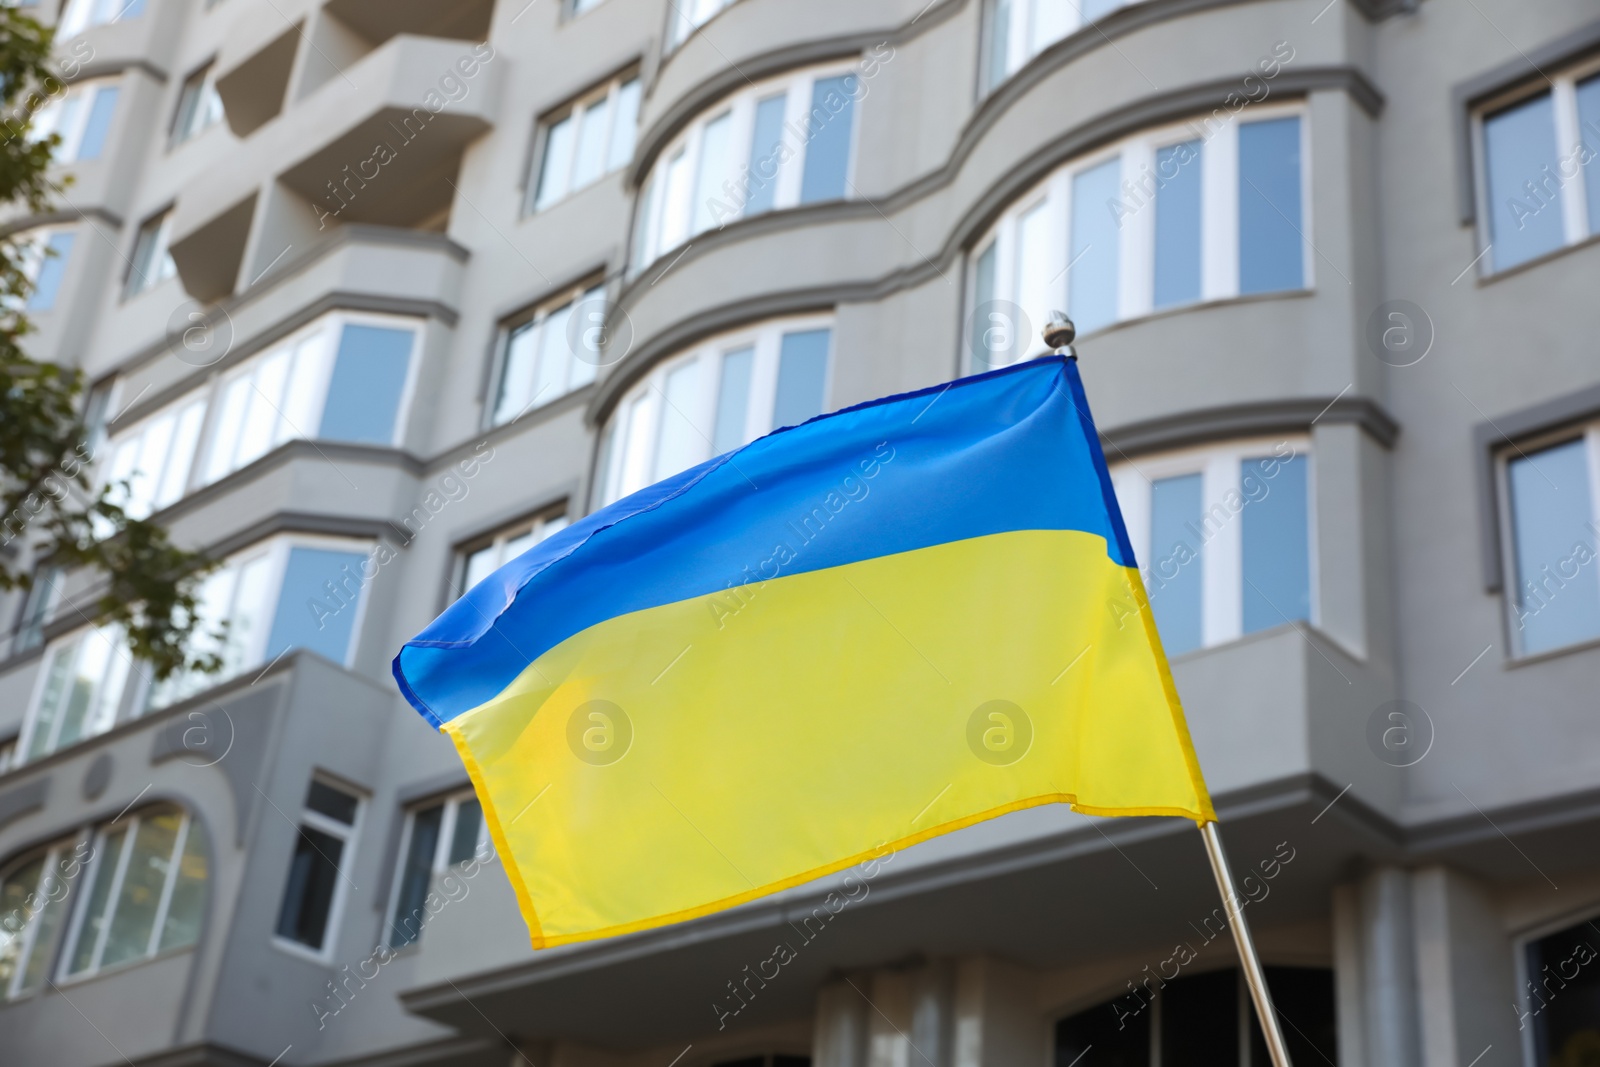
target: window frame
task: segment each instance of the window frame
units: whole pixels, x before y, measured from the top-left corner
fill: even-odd
[[[175,147],[195,139],[213,127],[226,121],[225,109],[215,86],[216,63],[214,59],[210,59],[190,71],[181,83],[168,129],[169,147]],[[185,99],[191,85],[195,85],[198,78],[195,115],[208,114],[210,100],[215,99],[216,118],[195,128],[183,122]]]
[[[1591,510],[1590,522],[1600,531],[1600,422],[1591,418],[1579,424],[1518,440],[1514,446],[1497,450],[1494,457],[1494,472],[1500,557],[1503,579],[1501,583],[1502,615],[1507,636],[1508,660],[1513,664],[1538,662],[1549,658],[1600,646],[1600,632],[1551,648],[1529,651],[1525,645],[1522,627],[1518,626],[1517,607],[1521,593],[1521,577],[1517,557],[1515,501],[1510,482],[1510,466],[1516,460],[1535,457],[1546,450],[1577,441],[1584,441]],[[1596,564],[1590,577],[1600,585],[1600,564]]]
[[[792,1064],[804,1060],[807,1067],[813,1067],[812,1048],[797,1050],[791,1045],[787,1047],[781,1042],[775,1045],[762,1044],[755,1050],[741,1054],[734,1054],[727,1050],[716,1053],[701,1062],[702,1067],[725,1067],[745,1061],[759,1059],[761,1067],[778,1067],[779,1059],[788,1060]]]
[[[534,143],[525,177],[526,189],[521,211],[525,215],[535,215],[550,210],[610,175],[626,169],[637,148],[639,106],[643,102],[644,86],[642,71],[635,63],[539,116],[536,122]],[[602,138],[604,157],[600,169],[594,177],[580,185],[573,184],[579,161],[577,149],[582,120],[574,130],[573,150],[563,192],[541,206],[538,200],[552,129],[582,111],[586,118],[591,109],[602,101],[608,104]],[[612,167],[610,157],[619,111],[618,102],[624,89],[631,84],[638,85],[632,137],[633,146],[628,159]],[[592,7],[572,17],[587,13]],[[604,1],[596,0],[595,6]]]
[[[565,529],[573,521],[569,501],[563,500],[496,528],[490,532],[461,542],[454,550],[449,594],[446,602],[454,602],[470,589],[467,579],[472,558],[484,550],[495,549],[500,556],[491,573],[510,560],[504,557],[505,546],[525,534],[532,533],[537,534],[530,547]]]
[[[514,416],[501,420],[499,414],[502,393],[507,383],[512,343],[524,329],[534,332],[535,357],[533,382],[537,382],[539,375],[539,355],[542,350],[544,325],[552,315],[594,300],[602,301],[609,315],[611,305],[604,276],[590,276],[585,280],[563,288],[502,321],[497,331],[491,375],[483,406],[482,427],[486,429],[509,424],[564,397],[593,385],[598,378],[599,366],[593,363],[587,379],[574,384],[574,365],[586,363],[574,353],[567,369],[566,388],[540,403],[537,392]]]
[[[818,63],[767,78],[724,95],[697,111],[687,124],[656,152],[636,198],[629,274],[636,276],[658,260],[691,243],[700,235],[741,220],[811,206],[801,200],[809,137],[780,167],[775,178],[771,206],[747,216],[748,190],[737,211],[721,223],[695,229],[695,204],[700,183],[701,148],[706,128],[725,116],[732,116],[727,151],[729,181],[735,182],[748,171],[758,103],[782,95],[786,98],[780,141],[787,145],[795,129],[808,130],[815,84],[818,80],[852,75],[863,79],[860,56]],[[838,200],[816,200],[809,204],[833,203],[857,199],[856,181],[862,134],[862,109],[868,94],[862,91],[853,96],[850,137],[844,174],[845,195]],[[685,162],[686,205],[666,204],[672,182],[667,170],[681,157]],[[666,245],[668,208],[683,207],[683,236]]]
[[[41,108],[39,114],[48,113],[52,116],[50,128],[46,132],[30,131],[31,138],[37,140],[54,133],[62,136],[51,156],[51,166],[59,167],[82,162],[93,162],[106,158],[103,151],[86,160],[81,157],[83,139],[87,132],[100,93],[109,89],[117,93],[106,137],[108,144],[116,123],[116,113],[121,107],[121,74],[109,74],[77,81],[68,86],[67,91]],[[64,131],[61,124],[60,113],[74,97],[81,101],[71,118],[70,128]]]
[[[328,774],[314,772],[309,778],[294,827],[297,839],[305,825],[341,840],[340,862],[335,865],[336,877],[323,934],[323,945],[315,948],[283,936],[277,932],[278,917],[274,915],[269,941],[275,948],[295,956],[321,963],[333,961],[350,882],[347,871],[353,864],[355,851],[370,799],[366,792]],[[311,782],[317,782],[356,801],[352,822],[347,825],[308,806]],[[288,888],[286,870],[283,890],[278,894],[279,914]],[[288,862],[293,863],[292,842]]]
[[[1153,561],[1150,548],[1150,488],[1156,480],[1199,473],[1202,477],[1202,514],[1222,500],[1228,491],[1240,491],[1242,464],[1254,459],[1303,457],[1306,462],[1306,509],[1309,619],[1299,620],[1312,627],[1320,626],[1319,549],[1317,534],[1317,463],[1309,433],[1231,439],[1114,461],[1109,464],[1112,484],[1141,576],[1148,590]],[[1197,549],[1201,568],[1201,644],[1176,656],[1180,657],[1215,649],[1275,628],[1279,624],[1256,631],[1244,632],[1244,572],[1242,520],[1247,504],[1220,527],[1217,535]],[[1285,443],[1294,450],[1290,456],[1278,456],[1274,450]]]
[[[279,437],[283,426],[291,424],[288,416],[268,399],[267,406],[275,408],[272,441],[266,450],[244,463],[236,463],[241,438],[231,442],[232,458],[213,476],[211,471],[228,391],[234,382],[258,372],[265,361],[288,349],[292,360],[298,346],[319,338],[324,347],[314,355],[320,362],[311,392],[311,421],[319,434],[345,326],[367,326],[408,331],[412,337],[405,374],[396,405],[394,428],[385,447],[403,448],[421,369],[425,321],[419,317],[342,310],[329,313],[245,357],[179,399],[127,427],[119,427],[111,439],[118,442],[153,419],[188,403],[203,402],[204,412],[182,493],[168,504],[174,504],[202,488],[221,481],[296,440],[322,441],[316,432],[302,437],[297,426]],[[99,485],[108,477],[108,452],[97,447],[95,457]]]
[[[44,645],[44,632],[52,620],[61,600],[61,586],[64,574],[60,566],[44,563],[35,568],[32,583],[20,601],[9,652],[16,655]]]
[[[294,548],[345,552],[371,560],[377,542],[367,539],[303,533],[285,533],[272,536],[238,550],[223,561],[221,570],[236,569],[260,560],[266,560],[265,596],[262,623],[250,639],[234,670],[215,675],[201,675],[202,685],[183,693],[179,685],[190,676],[180,673],[159,684],[133,659],[115,626],[89,624],[56,637],[46,643],[17,738],[17,767],[30,764],[86,742],[122,724],[208,692],[267,663],[268,642],[282,606],[283,584]],[[103,686],[114,670],[120,677],[116,699],[86,712],[83,733],[64,747],[58,738],[65,720],[59,716],[51,722],[52,745],[34,756],[30,754],[55,656],[67,645],[96,638],[112,641],[111,652],[97,685]],[[356,597],[349,641],[340,665],[351,671],[358,657],[374,580],[364,580]],[[229,597],[228,615],[237,615],[237,576]],[[171,683],[178,694],[167,699],[160,686]],[[81,644],[72,653],[74,673],[84,648]],[[126,662],[126,670],[115,666],[118,657]]]
[[[21,267],[29,283],[29,291],[23,303],[23,309],[32,314],[48,314],[56,310],[72,259],[72,252],[76,245],[78,227],[76,223],[54,223],[32,228],[19,235]],[[60,260],[61,266],[61,277],[48,305],[42,306],[35,303],[40,280],[52,256]],[[66,253],[55,253],[50,250],[55,239],[64,235],[71,237]]]
[[[195,466],[210,410],[210,389],[203,388],[194,390],[113,434],[105,443],[104,462],[97,464],[96,482],[102,489],[117,480],[142,476],[151,479],[155,488],[149,495],[149,510],[141,513],[129,505],[139,503],[142,498],[131,496],[121,499],[120,503],[136,518],[147,518],[182,500],[194,487],[196,470]],[[158,471],[153,474],[142,469],[144,436],[150,432],[158,421],[171,419],[172,431]],[[198,421],[186,457],[180,454],[180,430],[188,413],[198,409]],[[131,469],[124,475],[117,475],[118,459],[123,449],[137,440],[141,447],[132,460]],[[184,470],[175,496],[165,500],[162,490],[176,463],[184,464]]]
[[[108,973],[117,973],[166,956],[193,950],[200,940],[162,950],[159,945],[181,870],[181,860],[192,832],[206,833],[188,807],[160,803],[146,806],[89,829],[87,837],[93,849],[79,876],[79,886],[71,893],[70,910],[53,968],[56,983],[65,984],[89,980]],[[181,819],[171,851],[167,854],[168,866],[144,954],[106,966],[101,962],[121,898],[121,893],[137,840],[138,829],[146,818],[175,811]],[[90,965],[77,972],[68,971],[81,937],[92,917],[87,913],[93,898],[92,888],[105,860],[105,839],[119,830],[126,831],[102,914],[111,918],[99,931]],[[211,864],[205,883],[208,894],[216,863],[208,840],[206,844]],[[201,927],[203,932],[206,917],[202,912]]]
[[[1266,1049],[1243,969],[1237,965],[1224,963],[1220,965],[1201,965],[1149,988],[1147,979],[1142,994],[1130,983],[1127,991],[1102,989],[1099,993],[1066,1001],[1066,1011],[1059,1005],[1047,1014],[1052,1062],[1056,1061],[1060,1048],[1060,1031],[1063,1025],[1093,1011],[1112,1012],[1120,1025],[1126,1025],[1129,1019],[1138,1019],[1148,1028],[1145,1063],[1155,1065],[1170,1059],[1175,1043],[1167,1041],[1164,1026],[1167,998],[1176,994],[1167,990],[1169,983],[1181,989],[1186,980],[1233,974],[1235,1012],[1232,1019],[1238,1050],[1237,1063],[1260,1067],[1270,1067],[1270,1054]],[[1285,971],[1319,972],[1331,986],[1327,1017],[1337,1035],[1339,994],[1334,967],[1321,963],[1288,962],[1264,967],[1269,985],[1275,978],[1274,972]],[[1130,999],[1144,1008],[1126,1012],[1116,1005]],[[1310,1044],[1306,1034],[1297,1027],[1293,1037]],[[1296,1062],[1313,1062],[1307,1057],[1299,1057]],[[1254,1053],[1257,1048],[1267,1055],[1259,1057]]]
[[[169,244],[175,210],[170,206],[148,215],[143,219],[135,233],[134,244],[123,275],[120,299],[125,302],[152,291],[177,275],[176,265],[171,255]],[[151,273],[146,275],[137,268],[147,233],[151,234],[153,245]]]
[[[716,6],[698,22],[693,21],[692,17],[684,14],[676,2],[668,5],[667,24],[663,37],[664,43],[663,53],[668,56],[684,45],[687,41],[724,11],[735,4],[739,0],[711,0]],[[696,0],[683,0],[692,8]]]
[[[238,666],[231,672],[200,676],[204,683],[197,689],[160,702],[159,683],[146,682],[136,701],[137,717],[191,699],[268,663],[269,641],[282,607],[283,585],[293,550],[297,548],[345,552],[371,559],[377,543],[368,539],[316,534],[286,533],[272,536],[238,550],[223,561],[217,573],[233,568],[242,571],[244,566],[262,560],[266,560],[265,597],[261,624],[241,654]],[[347,670],[353,669],[358,653],[373,581],[369,579],[361,584],[356,601],[349,644],[340,665]],[[229,596],[228,617],[239,614],[237,573]],[[173,680],[185,677],[181,672],[172,676]]]
[[[1003,212],[968,249],[964,276],[967,295],[965,321],[970,321],[979,304],[978,262],[991,246],[996,247],[994,295],[989,298],[1021,305],[1018,261],[1020,220],[1042,203],[1050,213],[1047,307],[1022,309],[1031,321],[1041,325],[1051,309],[1070,308],[1070,250],[1072,243],[1072,191],[1074,178],[1116,158],[1122,161],[1124,189],[1144,164],[1153,169],[1161,149],[1196,140],[1201,140],[1200,294],[1199,299],[1157,307],[1154,302],[1156,257],[1155,197],[1147,199],[1121,221],[1118,247],[1116,315],[1110,322],[1079,333],[1080,338],[1157,316],[1179,313],[1213,304],[1314,291],[1317,286],[1314,253],[1311,112],[1304,100],[1257,105],[1233,115],[1207,136],[1204,114],[1187,121],[1148,127],[1067,160],[1007,204]],[[1299,224],[1302,274],[1300,287],[1246,294],[1241,286],[1239,135],[1240,126],[1291,118],[1299,121],[1301,218]],[[972,373],[990,368],[971,350],[970,335],[961,337],[963,367]],[[1018,349],[1017,361],[1047,353],[1041,336],[1031,330],[1025,348]]]
[[[68,40],[94,27],[118,23],[126,19],[138,18],[145,14],[146,4],[143,0],[129,0],[118,5],[112,0],[117,9],[109,18],[96,18],[96,9],[106,0],[66,0],[62,7],[57,23],[58,41]],[[129,9],[137,9],[128,14]]]
[[[20,767],[47,759],[55,754],[85,743],[136,716],[132,710],[141,704],[139,696],[141,669],[133,659],[117,626],[90,624],[60,635],[45,644],[17,742],[15,766]],[[104,686],[113,673],[120,675],[116,698],[108,703],[101,697],[99,710],[86,711],[83,733],[63,746],[58,738],[65,720],[60,715],[51,723],[51,745],[33,757],[31,753],[54,659],[64,647],[78,641],[86,642],[96,638],[107,641],[112,646],[96,687]],[[71,670],[75,673],[85,645],[80,644],[74,651]],[[119,657],[126,663],[125,671],[115,665]],[[92,711],[96,717],[88,719]]]
[[[399,920],[397,912],[416,819],[419,814],[436,806],[443,806],[439,833],[430,867],[430,883],[439,876],[464,863],[450,864],[448,859],[461,806],[464,802],[479,800],[473,788],[469,786],[463,789],[431,796],[407,805],[388,896],[384,909],[383,944],[396,951],[412,950],[420,943],[423,924],[419,928],[417,937],[402,945],[396,945],[394,939],[395,927]],[[481,812],[474,856],[485,856],[485,845],[493,846],[486,812]]]
[[[426,321],[420,317],[370,312],[340,310],[329,313],[249,355],[214,378],[207,386],[209,393],[207,416],[193,465],[192,491],[214,484],[276,452],[280,448],[296,440],[322,441],[318,435],[345,327],[352,325],[405,330],[412,334],[412,343],[388,448],[402,448],[419,377]],[[213,477],[211,467],[227,391],[234,382],[259,371],[264,362],[287,349],[292,360],[299,346],[320,336],[324,348],[317,358],[322,360],[312,392],[315,408],[308,418],[317,428],[317,432],[302,433],[300,428],[289,426],[292,432],[278,440],[277,430],[268,449],[247,462],[231,465]],[[279,408],[275,422],[288,423],[288,416]],[[235,458],[240,442],[236,439],[233,444]]]
[[[1486,120],[1496,114],[1546,95],[1551,97],[1554,120],[1552,135],[1558,161],[1570,154],[1575,145],[1563,137],[1579,131],[1579,145],[1583,144],[1575,91],[1578,83],[1600,75],[1600,53],[1566,65],[1546,78],[1487,96],[1471,106],[1469,127],[1475,234],[1479,247],[1487,250],[1476,268],[1480,283],[1534,265],[1600,238],[1600,218],[1590,218],[1584,170],[1560,186],[1563,240],[1557,247],[1502,267],[1496,265],[1492,245],[1493,208],[1489,183]]]
[[[21,933],[22,945],[18,957],[18,967],[5,988],[0,988],[0,1006],[12,1004],[37,994],[51,978],[64,958],[61,948],[70,929],[77,904],[73,883],[83,876],[83,863],[73,860],[79,863],[78,874],[65,879],[62,897],[45,905],[56,903],[65,910],[60,927],[51,933],[51,942],[40,947],[38,940],[41,909],[30,916]],[[39,881],[30,895],[37,895],[48,877],[58,877],[65,858],[73,856],[93,839],[90,831],[81,829],[67,835],[18,851],[0,865],[0,885],[19,869],[36,859],[43,859]],[[43,980],[37,988],[25,990],[18,989],[34,951],[41,948],[47,954],[41,971]]]
[[[979,35],[980,59],[980,99],[993,93],[1040,55],[1062,41],[1091,28],[1103,19],[1126,7],[1135,6],[1145,0],[1120,0],[1108,11],[1094,19],[1085,19],[1078,3],[1066,4],[1068,26],[1060,33],[1033,47],[1031,25],[1039,10],[1049,0],[1009,0],[1011,7],[1008,17],[1004,69],[997,78],[991,67],[994,12],[1002,0],[987,0],[984,6],[983,31]],[[1026,17],[1017,17],[1025,11]]]
[[[723,363],[719,357],[750,347],[754,352],[746,400],[744,444],[778,428],[773,425],[783,338],[787,335],[826,329],[829,333],[829,345],[822,386],[822,412],[828,412],[837,361],[837,325],[833,311],[765,320],[705,338],[651,365],[613,404],[602,433],[601,468],[595,473],[601,507],[660,479],[648,475],[642,485],[623,490],[624,469],[631,457],[628,418],[635,405],[653,393],[664,398],[663,384],[673,371],[706,357],[716,366],[700,388],[698,416],[709,416],[708,425],[715,434],[715,410],[720,391]],[[643,460],[653,467],[659,454],[661,427],[661,401],[656,401],[647,421],[638,428],[655,442]],[[689,412],[681,413],[702,436],[706,436]],[[694,463],[711,459],[714,442],[707,438],[707,454]]]
[[[1539,1065],[1537,1024],[1538,1019],[1530,998],[1534,975],[1529,974],[1529,949],[1534,943],[1583,923],[1593,925],[1600,920],[1600,912],[1595,912],[1592,905],[1587,909],[1564,912],[1561,916],[1533,925],[1511,936],[1512,962],[1517,994],[1512,1006],[1521,1019],[1534,1019],[1535,1026],[1519,1026],[1519,1048],[1522,1063],[1532,1067]]]

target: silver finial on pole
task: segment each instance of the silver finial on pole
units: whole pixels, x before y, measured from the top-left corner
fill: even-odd
[[[1062,311],[1053,311],[1042,331],[1042,337],[1046,346],[1058,353],[1075,358],[1076,353],[1071,344],[1076,334],[1076,329],[1071,319]]]

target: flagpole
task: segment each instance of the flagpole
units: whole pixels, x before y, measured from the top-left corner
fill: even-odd
[[[1200,827],[1220,895],[1223,900],[1246,980],[1274,1067],[1291,1067],[1291,1062],[1253,939],[1246,922],[1216,822],[1209,822]]]
[[[1247,925],[1216,822],[1209,822],[1200,827],[1219,893],[1222,898],[1260,1026],[1274,1067],[1292,1067],[1291,1062],[1253,939]],[[1063,311],[1053,313],[1041,332],[1046,346],[1075,360],[1076,353],[1071,344],[1075,337],[1075,326]]]

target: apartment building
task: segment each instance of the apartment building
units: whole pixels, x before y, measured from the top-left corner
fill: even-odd
[[[1600,163],[1600,20],[1581,0],[456,0],[38,0],[68,84],[33,115],[73,180],[49,216],[6,215],[36,250],[32,352],[85,371],[96,477],[126,483],[126,505],[223,561],[204,589],[224,671],[156,682],[80,604],[90,579],[39,565],[37,592],[0,603],[0,1062],[10,1065],[533,1065],[537,1067],[1002,1067],[1265,1063],[1198,834],[1175,819],[1094,820],[1052,807],[1020,812],[888,855],[843,875],[679,926],[534,953],[456,753],[401,700],[388,670],[395,650],[468,586],[566,523],[663,476],[816,413],[1037,355],[1046,314],[1067,309],[1131,534],[1297,1064],[1560,1067],[1593,1062],[1600,1045],[1600,562]]]

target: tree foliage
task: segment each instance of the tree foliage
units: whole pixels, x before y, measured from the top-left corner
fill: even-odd
[[[198,588],[208,564],[202,555],[174,546],[163,527],[125,511],[126,484],[97,485],[91,473],[93,446],[80,409],[84,382],[81,370],[29,358],[22,341],[33,329],[24,310],[32,288],[28,260],[42,251],[15,233],[0,239],[0,590],[31,589],[40,561],[62,571],[95,573],[91,593],[69,607],[85,620],[118,624],[126,631],[131,654],[147,663],[158,680],[181,670],[217,670],[216,641],[191,641],[200,625]],[[0,7],[0,107],[6,120],[0,127],[0,202],[15,216],[40,216],[52,210],[60,191],[49,170],[57,137],[35,138],[29,134],[36,113],[66,90],[64,81],[51,65],[52,31],[8,4]]]

